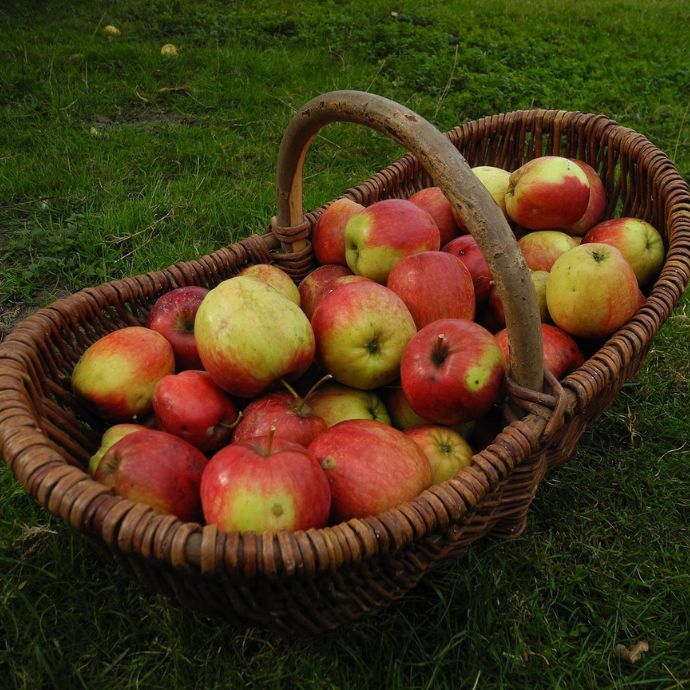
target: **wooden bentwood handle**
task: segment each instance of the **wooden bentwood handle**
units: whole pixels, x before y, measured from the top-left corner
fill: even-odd
[[[511,373],[517,384],[541,392],[543,385],[543,362],[541,328],[536,296],[527,268],[514,236],[501,210],[453,144],[430,123],[409,109],[393,101],[370,93],[355,91],[333,91],[314,98],[297,111],[285,132],[279,150],[277,168],[277,224],[283,227],[297,226],[304,222],[302,203],[302,182],[304,161],[312,140],[322,127],[336,121],[351,122],[364,125],[385,134],[413,154],[463,219],[484,255],[503,303],[511,346]]]

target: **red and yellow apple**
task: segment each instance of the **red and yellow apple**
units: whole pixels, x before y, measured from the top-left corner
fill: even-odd
[[[309,319],[311,319],[317,303],[324,294],[326,294],[335,279],[345,276],[352,275],[350,270],[346,266],[339,264],[326,264],[317,267],[313,270],[309,272],[299,284],[298,288],[301,300],[300,305],[302,309]]]
[[[584,161],[576,159],[572,159],[585,173],[588,179],[590,188],[590,194],[588,204],[584,213],[576,223],[563,229],[568,233],[575,236],[582,236],[592,227],[602,219],[605,210],[606,200],[606,193],[605,188],[601,179],[594,168]]]
[[[459,470],[469,465],[473,455],[472,448],[460,433],[446,426],[440,425],[422,425],[406,429],[403,433],[417,444],[425,455],[430,464],[431,472],[431,484],[438,484],[456,475]]]
[[[484,302],[488,297],[492,281],[492,277],[488,265],[480,248],[473,236],[469,235],[463,235],[454,239],[443,247],[442,251],[452,254],[459,258],[465,265],[469,271],[472,278],[474,287],[476,304],[478,305]]]
[[[550,271],[552,265],[560,255],[579,244],[579,240],[562,231],[554,230],[541,230],[527,233],[518,240],[518,245],[524,257],[528,268],[534,271]]]
[[[458,235],[459,229],[455,219],[452,206],[440,187],[432,186],[423,189],[411,195],[408,199],[430,214],[436,223],[439,229],[440,239],[440,246],[442,246]]]
[[[298,287],[289,275],[275,264],[253,264],[242,269],[238,275],[251,277],[259,280],[269,285],[291,301],[300,306],[301,299]]]
[[[380,396],[374,391],[355,388],[336,383],[330,383],[321,387],[312,394],[309,400],[314,413],[325,420],[328,427],[349,419],[372,419],[385,424],[391,424],[390,416]]]
[[[345,225],[351,216],[364,210],[364,206],[346,197],[336,200],[325,209],[320,216],[314,228],[312,235],[312,246],[318,264],[337,264],[346,265],[345,250]]]

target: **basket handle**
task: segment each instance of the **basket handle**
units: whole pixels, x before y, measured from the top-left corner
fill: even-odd
[[[518,385],[541,392],[543,385],[543,356],[540,320],[536,297],[527,268],[514,236],[501,210],[475,175],[462,155],[445,136],[426,120],[409,109],[393,101],[374,94],[350,90],[328,92],[309,101],[296,112],[283,135],[278,155],[277,170],[277,226],[284,228],[295,227],[304,224],[302,201],[303,166],[310,144],[320,129],[330,123],[340,121],[365,125],[386,135],[414,155],[463,219],[482,251],[492,274],[504,307],[511,345],[511,373]],[[288,250],[303,248],[294,244]]]

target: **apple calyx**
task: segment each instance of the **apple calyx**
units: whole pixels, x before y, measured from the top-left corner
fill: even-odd
[[[591,253],[593,259],[598,263],[599,263],[603,262],[606,258],[606,254],[602,251],[596,250]]]

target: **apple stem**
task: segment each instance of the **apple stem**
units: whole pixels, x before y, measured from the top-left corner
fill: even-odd
[[[308,391],[303,398],[299,406],[299,410],[301,410],[302,406],[306,403],[310,396],[311,396],[327,381],[328,381],[334,378],[331,374],[326,374],[312,385]]]
[[[295,401],[299,400],[300,397],[296,390],[283,378],[280,378],[280,382],[290,393],[293,397]]]
[[[436,342],[432,351],[432,357],[434,362],[438,365],[442,364],[448,354],[445,342],[446,335],[442,333],[438,335]]]
[[[275,425],[271,425],[268,436],[266,452],[266,456],[270,456],[272,448],[273,441],[277,430]]]

